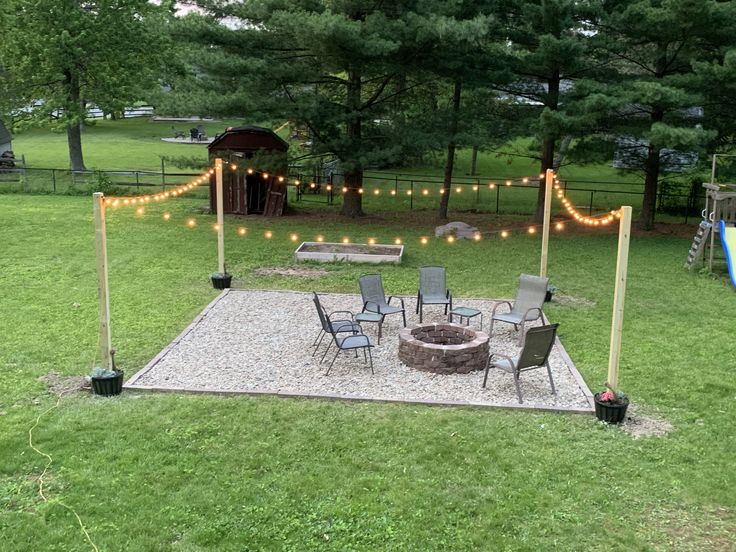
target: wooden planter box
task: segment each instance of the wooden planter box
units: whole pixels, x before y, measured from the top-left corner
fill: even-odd
[[[303,261],[308,260],[326,262],[346,261],[360,263],[401,263],[404,247],[403,245],[382,245],[329,243],[315,242],[303,242],[295,252],[296,261]]]

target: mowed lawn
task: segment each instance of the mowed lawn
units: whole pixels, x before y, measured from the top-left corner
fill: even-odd
[[[47,461],[28,447],[28,432],[38,416],[57,402],[38,378],[52,371],[68,376],[88,373],[95,356],[98,320],[91,198],[5,195],[0,202],[1,259],[0,293],[0,550],[90,550],[74,516],[60,501],[78,513],[99,550],[337,550],[733,550],[736,539],[734,400],[736,294],[725,278],[688,273],[681,268],[690,242],[665,230],[636,236],[632,242],[620,382],[641,414],[668,420],[675,427],[667,436],[636,439],[619,429],[600,424],[591,416],[290,399],[126,393],[110,400],[79,393],[62,397],[59,407],[44,415],[34,433],[35,444],[54,458],[44,486],[49,503],[39,497],[37,479]],[[383,215],[349,223],[319,211],[273,219],[227,219],[227,264],[240,287],[357,292],[356,277],[374,268],[339,263],[319,277],[257,275],[255,268],[293,266],[291,232],[308,239],[319,233],[334,241],[346,235],[358,243],[371,236],[386,242],[400,236],[407,245],[404,265],[380,267],[389,293],[415,295],[419,265],[444,263],[455,297],[510,297],[520,272],[537,272],[540,238],[517,231],[506,241],[492,235],[478,243],[418,242],[434,228],[430,216]],[[163,206],[149,207],[142,218],[127,209],[108,213],[112,328],[120,366],[131,376],[177,335],[216,294],[207,278],[216,267],[214,216],[202,214],[203,200],[178,199],[166,205],[172,220],[162,221]],[[606,373],[616,249],[616,232],[569,228],[551,239],[549,273],[563,301],[550,303],[546,314],[560,325],[560,338],[592,389],[601,389]],[[523,224],[522,220],[467,214],[483,231]],[[184,226],[189,216],[198,219],[195,229]],[[238,224],[248,228],[245,238],[235,234]]]

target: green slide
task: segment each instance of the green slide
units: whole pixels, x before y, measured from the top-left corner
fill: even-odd
[[[720,234],[727,261],[730,277],[733,285],[736,286],[736,225],[727,226],[725,222],[726,221],[720,220]]]

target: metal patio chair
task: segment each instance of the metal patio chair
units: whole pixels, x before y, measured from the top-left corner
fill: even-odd
[[[497,302],[494,306],[491,316],[489,335],[493,333],[494,322],[499,321],[513,324],[516,330],[520,329],[518,342],[520,346],[523,341],[525,325],[528,322],[536,321],[542,317],[542,309],[549,279],[521,273],[516,298],[513,302],[505,301]],[[511,311],[505,313],[497,312],[502,305],[507,305]]]
[[[406,320],[405,307],[403,299],[396,297],[400,303],[401,307],[390,304],[394,296],[389,296],[388,301],[386,298],[380,274],[371,274],[362,276],[358,279],[363,305],[362,312],[372,312],[380,314],[384,316],[392,314],[401,313],[403,320],[403,326],[406,327]]]
[[[328,314],[321,303],[317,293],[313,291],[313,300],[317,310],[321,326],[320,331],[311,346],[315,348],[311,356],[315,355],[326,334],[334,334],[348,332],[350,333],[361,332],[361,326],[354,319],[354,314],[350,311],[334,311]],[[347,315],[347,318],[336,318],[337,315]]]
[[[352,314],[347,311],[334,311],[337,313],[346,313],[351,314],[351,320],[332,320],[320,303],[318,295],[314,293],[314,300],[323,329],[322,336],[329,334],[332,339],[323,354],[320,360],[321,365],[324,361],[333,343],[338,348],[325,374],[327,376],[333,366],[336,359],[340,352],[353,350],[357,356],[357,350],[362,349],[365,362],[369,362],[372,374],[374,374],[372,355],[370,350],[373,345],[368,337],[362,333],[362,329],[359,324],[352,322]]]
[[[513,374],[519,404],[523,403],[519,380],[521,372],[546,367],[553,395],[557,393],[555,388],[548,359],[554,343],[558,324],[530,328],[527,332],[523,347],[519,355],[513,358],[499,353],[492,353],[489,357],[485,371],[483,385],[484,389],[487,383],[488,375],[490,368],[497,368]]]
[[[422,323],[423,319],[423,306],[433,304],[444,305],[445,309],[443,314],[447,315],[448,309],[452,310],[452,295],[451,290],[446,287],[446,272],[444,267],[438,266],[424,266],[419,269],[420,273],[416,311],[419,315],[419,322]]]

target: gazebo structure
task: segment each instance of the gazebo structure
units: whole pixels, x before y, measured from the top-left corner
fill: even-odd
[[[289,144],[267,128],[251,126],[244,126],[235,128],[228,128],[224,133],[217,135],[208,148],[210,160],[218,157],[231,166],[223,172],[223,201],[224,213],[245,215],[258,214],[269,216],[282,216],[286,202],[287,188],[286,180],[279,181],[278,176],[286,177],[288,169],[286,154]],[[215,179],[213,175],[210,180],[210,207],[214,213],[216,207]]]

